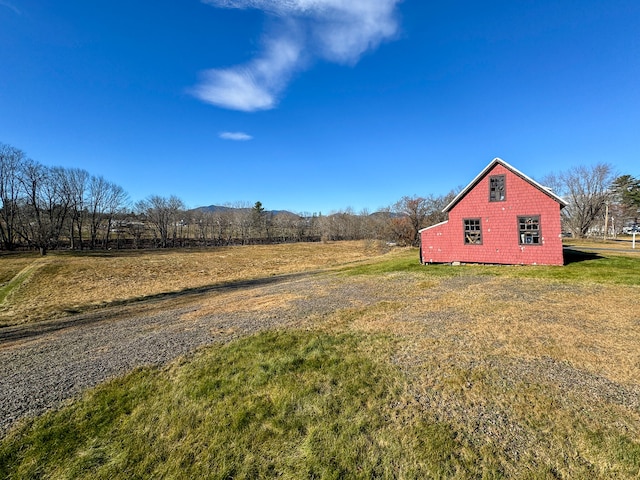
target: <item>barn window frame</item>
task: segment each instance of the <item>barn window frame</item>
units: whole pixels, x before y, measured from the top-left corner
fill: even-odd
[[[506,175],[494,175],[489,177],[489,202],[497,202],[506,201]]]
[[[518,236],[520,245],[533,246],[542,245],[542,238],[540,222],[540,215],[527,215],[525,216],[518,216]]]
[[[464,244],[467,245],[482,245],[482,233],[481,218],[468,218],[463,220]]]

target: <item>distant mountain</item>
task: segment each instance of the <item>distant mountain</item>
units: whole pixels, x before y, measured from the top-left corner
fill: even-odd
[[[190,212],[198,212],[217,213],[221,212],[244,211],[250,211],[254,209],[250,207],[240,207],[240,208],[225,206],[211,205],[209,206],[203,206],[192,209]],[[265,210],[264,213],[275,215],[287,215],[299,217],[301,216],[292,212],[284,210]]]
[[[207,206],[203,206],[192,209],[190,212],[201,212],[214,213],[238,211],[250,211],[254,209],[251,207],[234,207],[214,205]],[[385,211],[377,211],[368,215],[369,217],[396,218],[407,216],[401,213]],[[265,210],[264,212],[274,216],[279,215],[283,215],[292,216],[300,218],[307,216],[298,214],[285,210]],[[337,212],[324,216],[331,217],[337,215],[341,215],[345,212]]]
[[[406,214],[401,213],[397,212],[385,211],[379,211],[369,214],[369,217],[378,218],[398,218],[406,216]]]
[[[238,209],[231,207],[223,206],[212,205],[208,206],[203,206],[195,208],[189,211],[200,211],[213,213],[218,212],[223,212],[235,210],[239,210]],[[244,209],[242,210],[246,210],[248,209]]]

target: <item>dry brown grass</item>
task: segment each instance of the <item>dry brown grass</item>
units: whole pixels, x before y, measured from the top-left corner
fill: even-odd
[[[411,281],[407,275],[392,274],[382,277],[348,279],[352,282],[370,282],[369,289],[374,297],[384,295],[385,299],[371,306],[356,309],[355,317],[344,311],[332,319],[337,328],[344,328],[346,320],[351,328],[372,332],[391,332],[405,338],[412,338],[417,350],[438,351],[444,358],[448,356],[478,358],[503,357],[529,359],[550,358],[570,364],[576,368],[625,384],[640,384],[640,315],[640,289],[636,286],[604,285],[568,285],[541,279],[477,276],[473,275],[449,278],[433,278],[425,281],[423,275],[414,275]]]
[[[615,238],[609,238],[605,239],[599,238],[575,239],[564,239],[563,243],[567,246],[584,250],[596,250],[603,249],[615,251],[619,254],[624,255],[640,256],[640,236],[636,236],[636,246],[634,250],[632,247],[632,236],[622,235]]]
[[[640,287],[586,283],[560,283],[547,279],[482,276],[472,266],[460,276],[433,278],[420,274],[390,274],[369,278],[357,278],[349,281],[369,283],[373,294],[379,301],[361,308],[348,308],[334,313],[324,326],[333,332],[352,330],[393,335],[398,347],[393,360],[409,373],[412,382],[405,400],[408,409],[417,399],[428,415],[455,426],[460,442],[469,442],[473,449],[501,452],[500,469],[509,477],[522,475],[521,464],[544,466],[551,472],[539,478],[629,478],[633,468],[618,471],[621,445],[640,437],[640,305]],[[628,456],[631,466],[639,459]]]
[[[384,246],[370,242],[335,242],[330,243],[229,247],[201,250],[146,251],[72,254],[55,252],[44,258],[7,255],[0,259],[0,274],[10,278],[29,265],[36,267],[20,287],[11,292],[0,308],[0,324],[12,324],[45,319],[125,301],[129,301],[166,293],[184,291],[236,281],[265,278],[277,275],[331,268],[369,259],[385,252]]]
[[[210,316],[216,314],[243,313],[250,314],[258,312],[265,314],[287,308],[292,301],[303,298],[301,294],[289,293],[265,294],[259,290],[248,291],[236,291],[221,295],[209,296],[201,301],[197,309],[182,315],[182,319],[189,320]]]
[[[38,257],[34,254],[15,254],[5,253],[0,256],[0,285],[5,285],[21,271],[32,264]]]
[[[457,335],[460,340],[475,348],[468,351],[471,356],[502,356],[528,358],[548,357],[571,364],[577,368],[624,383],[640,383],[640,348],[640,334],[636,304],[640,304],[640,291],[637,287],[619,286],[567,286],[551,284],[547,281],[534,279],[487,278],[463,287],[456,285],[454,289],[443,288],[421,299],[413,308],[425,316],[447,312],[459,320],[445,325],[449,336]]]

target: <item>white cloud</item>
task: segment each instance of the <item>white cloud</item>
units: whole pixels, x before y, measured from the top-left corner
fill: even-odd
[[[222,132],[218,135],[221,139],[237,141],[247,141],[252,139],[253,137],[250,135],[243,132]]]
[[[300,56],[299,43],[291,39],[283,37],[276,39],[269,39],[265,44],[265,49],[261,56],[251,61],[248,65],[224,69],[213,69],[203,72],[201,82],[193,89],[193,93],[203,101],[226,108],[244,111],[264,110],[273,108],[277,101],[276,97],[282,90],[300,62]]]
[[[258,57],[244,65],[223,69],[213,69],[203,72],[200,83],[191,91],[194,95],[204,101],[220,107],[244,111],[268,110],[275,107],[281,94],[294,74],[304,69],[310,59],[315,57],[342,64],[355,64],[366,51],[374,49],[383,41],[396,35],[398,28],[396,16],[396,6],[402,0],[201,0],[217,8],[258,9],[270,14],[276,21],[277,26],[266,34],[262,51]]]

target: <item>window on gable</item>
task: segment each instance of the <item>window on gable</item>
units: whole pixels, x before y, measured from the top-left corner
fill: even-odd
[[[519,233],[519,243],[522,245],[534,245],[541,244],[540,225],[540,216],[527,216],[525,217],[518,217]]]
[[[506,197],[505,180],[505,175],[496,175],[489,178],[490,184],[489,200],[492,202],[497,201],[505,201]]]
[[[482,236],[480,219],[464,219],[464,244],[482,244]]]

